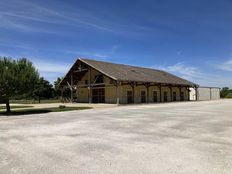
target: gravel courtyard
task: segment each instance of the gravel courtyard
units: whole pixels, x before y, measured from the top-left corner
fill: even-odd
[[[194,102],[162,104],[136,105],[97,109],[56,113],[10,117],[0,116],[0,174],[62,174],[130,174],[197,174],[232,174],[232,100],[221,100],[219,101]]]

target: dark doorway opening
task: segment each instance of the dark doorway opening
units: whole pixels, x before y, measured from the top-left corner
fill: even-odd
[[[127,102],[128,104],[133,103],[133,95],[132,91],[127,91]]]
[[[164,95],[164,102],[167,102],[168,100],[167,92],[165,90]]]
[[[182,101],[184,101],[184,92],[181,92],[180,99]]]
[[[146,103],[146,92],[145,91],[141,91],[141,103]]]
[[[92,92],[92,102],[95,103],[105,103],[105,89],[104,88],[101,88],[97,89],[93,89]]]
[[[176,93],[177,92],[173,92],[173,101],[176,101],[177,100]]]
[[[158,102],[158,95],[157,91],[153,91],[153,102]]]

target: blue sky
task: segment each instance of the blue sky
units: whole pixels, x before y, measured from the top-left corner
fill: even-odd
[[[77,57],[85,57],[100,60],[156,68],[165,70],[204,86],[232,86],[232,0],[162,0],[103,0],[99,1],[75,0],[57,1],[51,0],[0,0],[0,55],[13,57],[15,58],[26,57],[33,61],[35,65],[43,76],[52,82],[59,76],[63,76],[68,70]]]

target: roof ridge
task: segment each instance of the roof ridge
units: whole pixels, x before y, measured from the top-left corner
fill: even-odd
[[[118,65],[128,66],[136,68],[145,69],[153,70],[158,71],[164,72],[167,73],[166,71],[160,69],[156,69],[148,67],[140,66],[136,65],[132,65],[119,63],[114,63],[106,61],[96,60],[97,59],[83,58],[79,58],[77,59],[83,60],[87,60],[99,62],[111,64]]]

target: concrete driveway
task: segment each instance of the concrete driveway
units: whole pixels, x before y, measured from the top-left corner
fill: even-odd
[[[144,105],[124,106],[113,108],[84,110],[61,113],[53,113],[12,117],[0,117],[0,174],[6,174],[14,173],[23,174],[112,174],[116,174],[120,173],[125,174],[187,174],[191,173],[196,174],[232,174],[232,100],[183,103],[162,104],[158,105]]]

